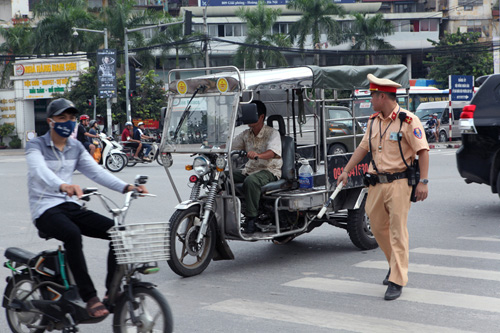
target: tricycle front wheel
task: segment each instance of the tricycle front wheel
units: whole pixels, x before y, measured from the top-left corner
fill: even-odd
[[[188,277],[200,274],[204,271],[212,259],[215,246],[216,231],[214,217],[210,218],[206,234],[201,243],[197,243],[196,239],[202,222],[200,215],[200,210],[199,206],[193,206],[185,210],[177,210],[170,219],[170,254],[170,259],[168,263],[171,269],[177,274],[184,277]]]
[[[348,210],[347,227],[347,231],[352,242],[355,246],[362,250],[368,250],[373,249],[378,247],[377,242],[371,230],[370,221],[365,211],[366,195],[358,210]]]

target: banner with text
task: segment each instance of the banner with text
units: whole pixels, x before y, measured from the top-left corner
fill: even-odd
[[[474,76],[458,75],[449,75],[449,84],[451,99],[451,101],[469,101],[472,99],[474,88]]]
[[[98,74],[98,88],[99,98],[112,98],[117,97],[116,67],[116,50],[112,49],[103,49],[97,51]]]

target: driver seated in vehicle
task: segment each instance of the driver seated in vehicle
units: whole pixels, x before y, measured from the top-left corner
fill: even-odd
[[[261,187],[269,183],[280,179],[283,161],[281,155],[281,138],[278,130],[264,124],[266,116],[266,107],[262,101],[256,100],[251,102],[257,105],[258,121],[252,124],[248,124],[249,128],[238,135],[233,139],[232,150],[243,150],[247,152],[248,161],[242,170],[234,170],[233,175],[235,183],[243,183],[243,192],[246,205],[245,218],[246,224],[244,230],[245,233],[254,233],[257,219],[261,193]]]

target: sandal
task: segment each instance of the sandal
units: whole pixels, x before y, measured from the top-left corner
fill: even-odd
[[[88,315],[93,318],[100,318],[105,317],[109,315],[109,311],[99,299],[96,295],[89,300],[87,301],[87,305],[86,307]],[[102,313],[98,316],[97,313]]]

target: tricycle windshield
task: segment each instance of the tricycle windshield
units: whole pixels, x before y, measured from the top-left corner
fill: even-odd
[[[180,95],[174,95],[169,98],[169,107],[164,126],[163,151],[173,152],[226,151],[227,144],[232,132],[234,121],[234,115],[236,108],[237,98],[237,94],[205,94],[196,96]]]

